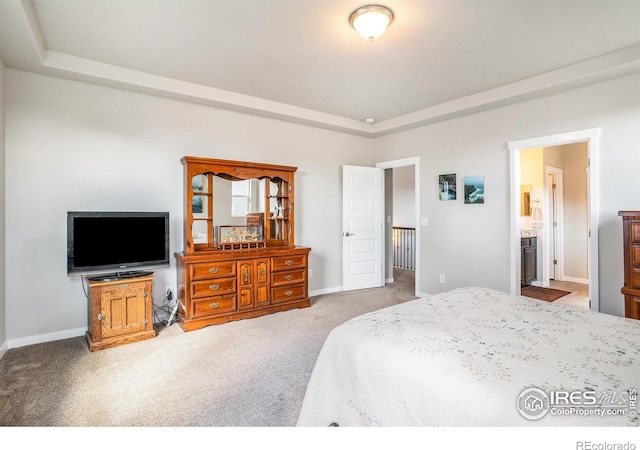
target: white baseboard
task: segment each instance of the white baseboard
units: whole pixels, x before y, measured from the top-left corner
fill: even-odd
[[[391,278],[387,278],[385,281],[385,283],[394,283],[395,281],[394,277],[389,277]]]
[[[8,340],[7,344],[9,349],[47,342],[71,338],[80,336],[84,336],[87,331],[87,327],[83,328],[71,329],[57,332],[21,338]]]
[[[327,288],[323,289],[315,290],[309,292],[309,297],[313,297],[321,295],[329,294],[337,292],[342,292],[344,287],[340,286],[336,286],[336,287]]]
[[[571,277],[564,276],[563,280],[561,281],[565,281],[583,284],[589,284],[589,283],[588,279],[586,279]]]
[[[85,335],[87,328],[80,328],[39,335],[7,340],[0,347],[0,360],[2,358],[8,349],[58,340],[71,338]],[[312,297],[344,291],[342,286],[336,286],[334,287],[315,290],[309,292],[309,296]],[[425,298],[430,296],[430,294],[424,293],[419,293],[418,297]]]
[[[2,359],[8,350],[8,341],[5,340],[0,347],[0,360]]]

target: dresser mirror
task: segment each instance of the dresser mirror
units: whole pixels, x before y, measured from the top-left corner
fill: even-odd
[[[531,216],[531,185],[521,185],[521,190],[520,188],[521,194],[521,216]]]
[[[189,234],[186,238],[186,247],[194,251],[207,250],[258,248],[265,246],[285,246],[292,244],[292,225],[290,220],[292,207],[291,182],[287,173],[283,177],[266,169],[263,175],[260,171],[242,167],[222,164],[218,167],[201,167],[196,164],[186,165],[194,168],[187,173],[186,186],[186,223]]]

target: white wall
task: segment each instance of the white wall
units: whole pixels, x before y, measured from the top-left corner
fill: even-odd
[[[551,165],[563,170],[563,212],[564,232],[563,237],[564,247],[563,251],[564,257],[564,276],[574,280],[588,280],[588,207],[587,184],[588,146],[585,142],[544,148],[544,165]]]
[[[6,145],[6,266],[6,334],[12,346],[82,334],[87,325],[87,304],[79,278],[66,276],[66,212],[70,210],[169,210],[171,217],[171,252],[182,250],[182,166],[179,159],[184,155],[263,162],[296,166],[296,244],[312,247],[310,255],[310,291],[338,289],[342,283],[341,165],[374,165],[370,139],[284,122],[8,69],[6,99],[7,116]],[[166,286],[176,284],[175,264],[173,260],[170,268],[156,271],[154,301],[160,304]]]
[[[415,185],[414,166],[393,168],[393,227],[400,227],[415,228]]]
[[[3,206],[0,211],[0,360],[7,349],[6,316],[5,277],[5,209]],[[0,61],[0,198],[2,205],[5,206],[5,90],[5,75],[6,71],[2,61]]]
[[[296,176],[296,242],[312,247],[310,291],[333,290],[342,285],[341,165],[363,165],[421,155],[421,217],[427,217],[429,225],[422,228],[420,290],[433,293],[461,286],[480,285],[509,291],[510,284],[509,141],[598,127],[602,128],[600,164],[600,310],[622,316],[622,230],[618,210],[640,210],[640,156],[640,74],[636,73],[600,83],[371,140],[315,128],[6,69],[6,105],[5,174],[6,338],[16,346],[81,334],[86,327],[86,301],[79,278],[66,276],[66,211],[74,209],[167,210],[172,214],[171,251],[182,249],[182,167],[178,159],[185,155],[247,160],[299,166]],[[457,173],[459,179],[467,175],[485,175],[485,205],[463,205],[463,200],[439,202],[437,187],[439,173]],[[156,273],[155,292],[163,294],[165,285],[175,285],[175,264]],[[440,273],[447,275],[445,285],[437,282]]]
[[[624,315],[623,298],[619,291],[623,284],[622,224],[617,214],[618,210],[640,210],[640,184],[637,180],[640,166],[640,72],[531,100],[378,138],[374,141],[379,161],[421,156],[421,217],[428,217],[428,226],[422,228],[420,285],[424,292],[434,293],[462,286],[478,285],[510,291],[510,173],[508,142],[517,140],[600,127],[600,173],[599,282],[601,311],[616,315]],[[485,175],[485,205],[465,205],[462,200],[438,202],[437,189],[439,173],[457,173],[458,177],[469,175]],[[438,274],[445,274],[447,282],[443,285],[438,282]]]
[[[544,178],[543,155],[543,149],[540,148],[536,149],[531,149],[520,151],[521,179],[521,185],[526,185],[530,186],[530,199],[531,213],[533,213],[533,209],[536,205],[535,200],[539,200],[538,207],[541,208],[544,197]],[[535,225],[540,225],[532,223],[532,214],[525,216],[521,216],[521,228],[526,229],[531,228]]]

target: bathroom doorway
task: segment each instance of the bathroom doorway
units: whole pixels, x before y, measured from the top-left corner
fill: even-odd
[[[520,237],[523,230],[530,227],[540,239],[539,248],[543,254],[537,260],[538,272],[536,284],[543,287],[553,287],[552,283],[573,283],[586,286],[581,295],[587,292],[588,299],[582,300],[590,303],[590,309],[599,311],[597,270],[598,260],[597,234],[589,231],[597,228],[598,221],[597,208],[597,157],[599,129],[581,131],[511,142],[509,146],[511,154],[512,228],[512,293],[520,293],[521,270],[520,265]],[[541,209],[541,220],[537,223],[526,217],[521,217],[520,192],[522,184],[530,184],[538,186],[532,189],[531,202],[540,201]],[[535,178],[526,179],[523,170],[530,161],[533,150],[537,150],[539,168],[534,170]],[[551,258],[552,241],[556,247],[555,258]],[[556,188],[554,197],[554,183]]]

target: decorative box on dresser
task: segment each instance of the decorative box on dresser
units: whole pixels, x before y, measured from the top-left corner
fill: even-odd
[[[624,268],[624,286],[621,290],[625,300],[625,317],[637,319],[640,319],[640,211],[620,211],[618,215],[622,217],[623,223]]]
[[[235,320],[251,318],[286,310],[311,306],[308,294],[308,255],[311,249],[294,245],[294,175],[296,167],[185,156],[181,161],[184,167],[185,218],[184,229],[184,252],[176,253],[178,281],[179,324],[186,331]]]

